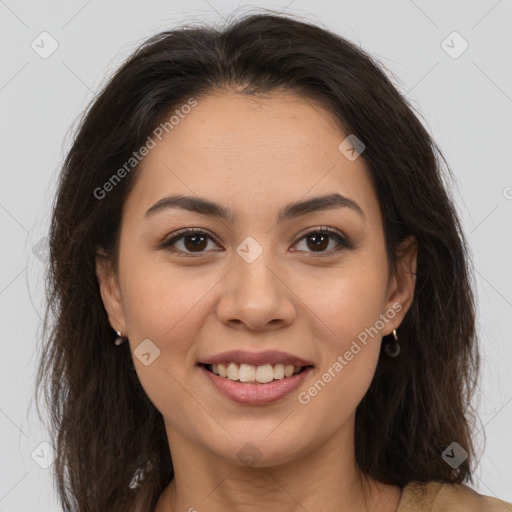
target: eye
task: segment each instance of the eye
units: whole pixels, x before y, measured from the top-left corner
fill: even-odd
[[[298,240],[297,245],[304,240],[306,247],[313,248],[313,253],[318,253],[320,257],[324,256],[328,256],[338,252],[344,249],[350,249],[351,245],[347,239],[337,231],[327,227],[321,227],[309,232]],[[333,240],[335,243],[335,248],[328,251],[325,250]]]
[[[199,229],[187,229],[175,235],[161,244],[161,248],[186,257],[194,257],[206,252],[213,252],[204,250],[208,247],[208,241],[213,241],[217,246],[217,243],[209,233]],[[352,247],[348,240],[337,231],[327,227],[321,227],[307,233],[298,240],[295,245],[305,240],[307,248],[313,248],[313,252],[321,256],[326,255],[331,255],[345,249]],[[334,241],[335,243],[335,248],[328,251],[324,250]],[[177,247],[177,243],[181,243],[182,247]]]
[[[208,240],[214,240],[207,232],[197,229],[188,229],[163,242],[161,247],[171,252],[180,254],[186,257],[195,257],[194,253],[200,255],[208,244]],[[176,248],[175,246],[178,242],[182,243],[183,248]]]

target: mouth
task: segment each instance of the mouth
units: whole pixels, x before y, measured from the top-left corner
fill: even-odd
[[[202,367],[207,371],[219,377],[235,382],[245,384],[268,384],[272,382],[288,379],[314,367],[313,365],[297,366],[279,363],[275,364],[266,364],[257,366],[243,363],[230,362],[228,363],[210,364],[202,363],[198,363],[198,366]]]
[[[206,378],[206,382],[216,391],[233,402],[247,406],[265,406],[278,403],[288,397],[302,385],[313,371],[314,365],[295,366],[290,364],[269,363],[258,366],[244,363],[228,362],[230,363],[197,363],[197,367]]]

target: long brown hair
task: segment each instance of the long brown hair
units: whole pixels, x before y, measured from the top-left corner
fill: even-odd
[[[396,359],[382,354],[373,381],[356,414],[355,446],[357,465],[363,473],[382,482],[403,486],[412,481],[470,482],[474,455],[471,437],[472,410],[470,402],[478,371],[473,285],[466,242],[444,180],[452,176],[444,158],[409,103],[395,88],[378,63],[353,43],[321,27],[287,16],[267,12],[247,15],[218,30],[205,25],[187,26],[157,34],[142,44],[111,78],[83,116],[62,168],[50,229],[50,267],[48,275],[48,306],[37,382],[44,394],[57,458],[53,466],[60,500],[66,511],[133,511],[136,498],[145,510],[151,510],[174,474],[163,419],[140,385],[127,343],[118,348],[100,296],[94,260],[101,249],[115,266],[123,205],[137,173],[137,165],[111,187],[106,198],[98,194],[169,113],[193,97],[198,100],[214,90],[232,90],[245,95],[285,90],[319,102],[334,114],[347,134],[354,134],[367,146],[363,153],[381,206],[388,259],[394,265],[400,242],[413,235],[419,244],[414,300],[399,329],[402,351]],[[454,470],[440,455],[454,440],[468,452],[468,458]]]

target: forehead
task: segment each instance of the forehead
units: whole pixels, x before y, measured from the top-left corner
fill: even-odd
[[[277,211],[282,204],[313,196],[337,192],[357,201],[363,210],[371,215],[377,214],[378,206],[364,159],[349,160],[339,147],[347,136],[332,113],[313,100],[288,93],[279,93],[255,97],[226,92],[211,94],[197,99],[197,104],[179,117],[172,127],[158,139],[153,137],[156,143],[141,163],[134,188],[128,200],[145,209],[166,195],[176,193],[206,197],[220,203],[229,204],[232,211],[250,210],[251,214]]]

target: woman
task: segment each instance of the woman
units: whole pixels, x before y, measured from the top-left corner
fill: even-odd
[[[452,202],[444,187],[439,150],[410,107],[370,56],[343,38],[305,22],[270,13],[243,17],[220,32],[208,27],[186,27],[156,35],[141,46],[115,74],[84,116],[62,170],[51,227],[50,310],[46,346],[37,375],[46,392],[58,456],[54,465],[60,499],[65,510],[84,511],[277,510],[401,512],[434,510],[467,511],[512,510],[511,504],[469,490],[475,460],[470,403],[478,368],[474,304],[466,243]]]

